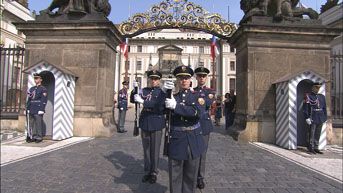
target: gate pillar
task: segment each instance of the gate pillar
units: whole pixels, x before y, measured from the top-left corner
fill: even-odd
[[[115,57],[116,47],[119,43],[121,37],[112,22],[105,19],[94,21],[81,20],[43,21],[31,21],[23,23],[16,23],[17,28],[26,35],[26,53],[25,68],[33,65],[42,60],[67,69],[74,73],[77,77],[75,88],[74,115],[74,136],[110,136],[115,130],[114,125],[110,123],[111,112],[113,103],[113,96],[115,68]],[[27,85],[27,77],[24,77],[24,85]]]
[[[292,74],[309,69],[316,71],[321,76],[328,80],[331,72],[330,61],[330,41],[339,34],[338,30],[328,28],[322,25],[320,20],[300,19],[292,21],[285,20],[280,22],[274,22],[272,17],[263,17],[253,16],[249,22],[241,24],[229,41],[236,49],[237,67],[236,71],[237,85],[237,111],[235,120],[234,131],[240,131],[233,135],[243,141],[258,141],[271,143],[275,143],[275,129],[276,125],[275,121],[276,115],[275,88],[272,83],[288,74]],[[327,83],[326,96],[328,111],[330,113],[330,93],[331,83]]]

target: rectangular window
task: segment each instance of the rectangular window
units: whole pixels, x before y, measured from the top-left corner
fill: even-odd
[[[137,80],[136,80],[139,84],[139,85],[142,89],[142,77],[137,77]]]
[[[136,66],[137,70],[142,70],[142,60],[140,59],[138,59],[136,63]]]
[[[126,68],[128,72],[130,69],[130,61],[128,60],[129,61],[125,61],[125,70],[126,72]]]
[[[235,62],[234,61],[230,61],[230,71],[235,71]]]
[[[229,80],[230,88],[228,89],[232,90],[236,90],[236,82],[235,78],[230,78]]]
[[[235,52],[235,48],[231,46],[230,47],[230,52],[233,53]]]
[[[138,53],[142,53],[143,48],[142,45],[138,45],[137,47],[137,51]]]
[[[204,67],[204,62],[202,61],[200,61],[198,65],[200,66],[198,67]]]
[[[128,52],[130,52],[130,50],[131,46],[128,46]]]
[[[199,48],[199,52],[200,54],[204,54],[204,46],[200,46]]]
[[[198,53],[198,47],[193,47],[193,53]]]

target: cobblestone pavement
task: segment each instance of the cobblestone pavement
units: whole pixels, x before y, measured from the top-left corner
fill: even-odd
[[[163,157],[160,161],[160,171],[157,183],[152,185],[140,183],[143,172],[143,157],[140,137],[132,137],[132,130],[133,120],[128,120],[127,125],[128,132],[124,134],[116,134],[110,138],[100,138],[81,143],[1,167],[1,193],[36,192],[62,193],[66,192],[94,193],[98,192],[104,193],[108,192],[119,193],[168,193],[167,159]],[[308,193],[318,192],[323,193],[334,192],[341,193],[343,189],[341,182],[328,178],[253,145],[237,143],[224,133],[222,128],[218,127],[211,135],[207,164],[206,187],[201,193],[217,193],[244,192],[253,193],[257,192],[266,193]]]

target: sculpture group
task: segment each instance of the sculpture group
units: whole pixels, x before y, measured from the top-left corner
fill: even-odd
[[[281,20],[285,18],[287,19],[303,17],[301,16],[306,15],[311,19],[318,19],[318,13],[314,10],[310,8],[301,7],[297,7],[298,3],[299,5],[299,0],[241,0],[240,5],[241,3],[241,8],[244,12],[245,14],[241,21],[241,23],[245,22],[250,18],[253,16],[268,16],[273,17],[278,20]]]
[[[41,13],[45,13],[51,15],[60,15],[73,13],[80,14],[82,14],[103,13],[106,17],[107,16],[109,15],[111,10],[111,6],[108,0],[53,0],[49,7],[41,12]],[[52,12],[56,9],[59,9],[55,12]]]

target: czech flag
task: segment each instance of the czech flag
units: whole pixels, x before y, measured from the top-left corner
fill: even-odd
[[[128,59],[128,38],[126,38],[124,43],[123,41],[120,45],[120,47],[121,51],[126,59],[127,61]]]
[[[214,62],[217,55],[219,55],[219,52],[217,46],[217,41],[216,43],[217,38],[213,35],[212,37],[211,44],[211,55],[213,62]]]

